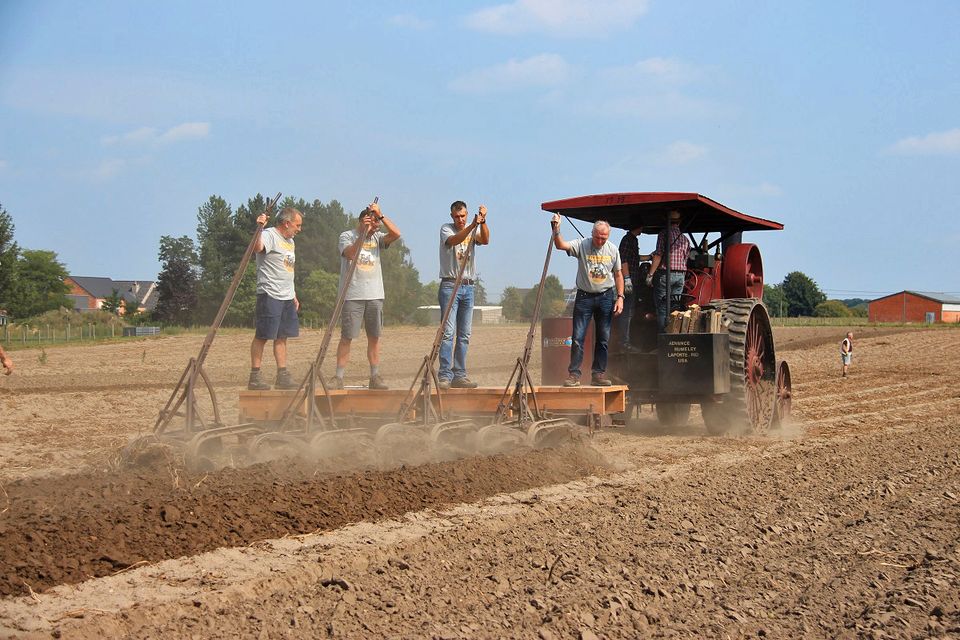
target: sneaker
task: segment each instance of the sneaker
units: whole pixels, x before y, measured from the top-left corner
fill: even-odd
[[[390,388],[385,384],[383,380],[379,374],[373,376],[369,379],[368,388],[374,390],[386,390]]]
[[[328,389],[333,390],[344,390],[344,383],[341,377],[334,376],[330,381],[328,385]]]
[[[611,386],[612,383],[610,379],[606,377],[602,371],[601,373],[595,373],[592,375],[591,384],[593,386],[600,386],[602,387]]]
[[[255,390],[262,391],[271,389],[271,386],[263,381],[261,375],[261,371],[251,371],[248,383],[248,390]]]
[[[278,389],[296,389],[300,386],[293,378],[289,371],[279,371],[276,378],[275,387]]]
[[[446,379],[440,379],[438,385],[439,389],[443,390],[447,390],[450,389],[451,385],[451,381]]]
[[[469,380],[467,377],[455,378],[450,385],[454,388],[470,389],[477,388],[478,384]]]
[[[576,375],[572,374],[564,381],[563,386],[566,387],[580,387],[580,377]]]

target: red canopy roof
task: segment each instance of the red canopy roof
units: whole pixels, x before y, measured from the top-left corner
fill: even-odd
[[[648,232],[654,232],[664,227],[667,213],[675,208],[682,213],[681,229],[688,232],[727,232],[765,230],[783,230],[783,224],[743,214],[697,193],[663,192],[634,192],[582,196],[542,203],[542,209],[586,221],[607,220],[611,226],[627,230],[642,226]]]

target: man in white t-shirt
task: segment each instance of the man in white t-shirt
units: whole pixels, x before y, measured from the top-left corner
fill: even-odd
[[[299,304],[294,287],[295,249],[294,237],[300,232],[302,225],[302,213],[293,207],[286,207],[279,213],[276,225],[261,232],[255,242],[254,249],[257,270],[256,301],[256,332],[251,347],[251,369],[248,390],[269,390],[271,385],[263,381],[260,370],[264,347],[268,340],[273,340],[273,351],[277,367],[276,387],[280,389],[296,389],[297,385],[286,367],[287,353],[287,338],[299,336],[298,316]],[[268,216],[264,213],[257,217],[258,224],[265,224]]]
[[[439,353],[439,385],[441,389],[458,388],[475,388],[479,385],[467,378],[466,361],[472,326],[475,286],[477,275],[475,260],[476,246],[489,244],[490,232],[486,222],[487,210],[486,205],[480,205],[474,219],[467,225],[468,211],[466,203],[458,200],[451,204],[451,222],[441,226],[439,251],[440,273],[440,283],[438,294],[441,318],[447,306],[451,307],[443,332]],[[455,298],[452,294],[461,262],[468,259]]]
[[[571,356],[565,387],[580,387],[583,346],[588,325],[592,319],[595,324],[595,338],[591,382],[595,386],[611,386],[611,381],[605,374],[608,358],[608,344],[612,319],[623,311],[624,285],[619,249],[609,241],[610,224],[603,220],[596,221],[593,226],[591,237],[570,241],[563,240],[559,230],[560,214],[554,214],[551,223],[553,228],[554,246],[578,260],[578,270],[576,278],[577,290],[572,319]]]
[[[333,389],[342,389],[352,341],[359,336],[362,323],[367,335],[367,355],[370,368],[369,389],[388,389],[379,373],[379,341],[383,324],[383,312],[384,292],[380,253],[402,236],[399,230],[383,213],[377,203],[371,203],[360,215],[357,227],[341,233],[338,244],[341,260],[339,292],[343,289],[345,277],[353,260],[357,259],[357,265],[345,296],[341,316],[341,337],[337,349],[336,372],[332,382]],[[366,236],[365,242],[360,243],[362,235]],[[386,232],[381,230],[381,225],[386,228]]]

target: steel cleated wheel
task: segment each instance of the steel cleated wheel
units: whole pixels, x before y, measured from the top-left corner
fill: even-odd
[[[777,400],[776,364],[773,339],[768,313],[760,300],[752,298],[719,300],[713,303],[721,313],[729,334],[730,374],[730,392],[719,401],[702,403],[701,408],[707,429],[712,435],[765,434],[773,422]]]
[[[779,428],[785,423],[789,421],[792,405],[792,385],[789,364],[785,361],[780,361],[777,366],[776,385],[776,396],[775,411],[772,426],[774,428]]]

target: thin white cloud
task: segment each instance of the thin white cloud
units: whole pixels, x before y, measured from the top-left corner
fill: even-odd
[[[188,122],[170,128],[159,137],[160,142],[168,143],[183,140],[204,138],[208,136],[210,132],[210,124],[206,122]]]
[[[680,84],[692,82],[701,75],[701,71],[693,66],[674,58],[650,57],[630,65],[608,68],[600,71],[599,75],[603,80],[626,84],[654,80],[672,84]]]
[[[587,103],[585,110],[604,117],[630,117],[642,119],[693,118],[713,117],[723,112],[722,108],[710,104],[706,101],[673,91],[659,92],[647,92],[647,87],[642,87],[633,95],[619,95],[609,92],[598,91],[596,100]]]
[[[93,170],[93,177],[98,180],[103,181],[109,180],[119,174],[128,164],[124,159],[113,158],[104,160]]]
[[[704,157],[708,151],[707,147],[689,142],[685,141],[677,141],[668,145],[664,151],[659,156],[661,162],[672,165],[686,164]]]
[[[122,144],[138,145],[153,144],[167,144],[183,140],[204,138],[208,136],[210,131],[210,124],[205,122],[188,122],[170,128],[162,132],[152,127],[142,127],[126,133],[118,135],[107,136],[102,139],[102,143],[106,146],[112,146]]]
[[[456,92],[480,94],[500,92],[528,88],[553,88],[567,83],[575,73],[573,67],[564,60],[562,56],[555,54],[541,54],[522,60],[511,60],[502,64],[473,71],[454,79],[449,85]]]
[[[647,11],[649,0],[517,0],[485,8],[466,16],[466,23],[470,28],[481,31],[510,35],[532,32],[542,32],[559,36],[594,36],[628,28]]]
[[[419,17],[412,14],[398,14],[389,18],[388,21],[391,25],[401,28],[422,31],[429,29],[433,27],[433,22]]]
[[[930,133],[926,135],[909,137],[899,140],[890,149],[892,153],[903,155],[945,155],[960,154],[960,128],[945,131]]]

